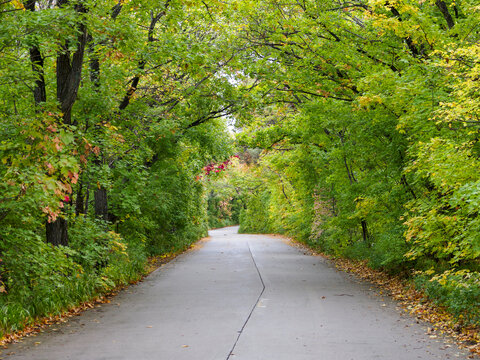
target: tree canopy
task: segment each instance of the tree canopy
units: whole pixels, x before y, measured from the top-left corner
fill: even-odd
[[[184,0],[105,0],[9,0],[0,2],[0,293],[1,331],[13,330],[40,315],[57,311],[113,286],[131,281],[141,273],[148,256],[179,250],[206,233],[207,228],[239,222],[243,231],[287,233],[333,254],[368,259],[373,266],[404,274],[422,270],[432,294],[461,292],[469,307],[479,292],[479,156],[478,125],[480,57],[479,5],[474,0],[368,0],[350,1],[328,0]],[[442,300],[463,314],[465,309],[449,295]],[[237,164],[226,179],[221,176],[233,163]],[[236,144],[227,123],[236,128]],[[240,153],[240,165],[232,156]],[[478,322],[479,313],[469,319]]]

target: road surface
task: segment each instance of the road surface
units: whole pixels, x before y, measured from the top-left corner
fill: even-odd
[[[467,355],[452,344],[446,344],[443,339],[433,339],[426,333],[427,324],[420,324],[397,308],[394,302],[381,297],[371,285],[363,283],[344,273],[338,271],[322,257],[308,255],[278,237],[259,235],[238,235],[236,226],[209,232],[212,237],[197,249],[183,254],[150,275],[142,282],[123,291],[109,303],[88,311],[64,324],[55,326],[37,336],[24,339],[21,343],[11,345],[0,354],[1,359],[58,360],[147,360],[151,359],[174,360],[364,360],[466,359]]]

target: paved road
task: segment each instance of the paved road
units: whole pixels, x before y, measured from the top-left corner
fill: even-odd
[[[322,258],[306,255],[302,251],[290,246],[278,237],[236,234],[237,227],[210,231],[211,239],[198,249],[185,254],[151,274],[145,281],[122,292],[108,304],[87,312],[38,336],[25,339],[22,343],[11,346],[0,355],[3,359],[65,360],[150,359],[173,360],[364,360],[380,359],[398,360],[467,358],[465,354],[437,339],[431,339],[426,333],[426,325],[419,324],[396,308],[394,303],[382,298],[371,287],[337,271]]]

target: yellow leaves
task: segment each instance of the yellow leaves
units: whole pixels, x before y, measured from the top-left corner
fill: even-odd
[[[104,127],[105,126],[108,129],[112,131],[114,131],[118,130],[118,127],[115,126],[109,123],[105,123]]]
[[[424,274],[428,276],[433,276],[431,275],[435,274],[435,270],[432,268],[430,269],[425,271],[421,274]]]
[[[367,109],[377,104],[382,104],[383,102],[382,98],[378,95],[363,95],[365,96],[360,96],[358,99],[358,103],[360,107],[360,108]]]
[[[417,14],[419,12],[419,8],[415,6],[404,4],[400,7],[400,11],[403,13],[413,14]]]
[[[396,126],[396,130],[397,130],[399,134],[406,134],[406,128],[405,124],[400,123]]]
[[[117,233],[110,231],[108,234],[113,238],[110,242],[111,250],[112,251],[123,255],[128,257],[128,253],[126,252],[127,248],[127,246],[125,243],[121,242],[121,236]]]
[[[22,2],[18,0],[12,0],[11,2],[14,6],[17,9],[21,9],[25,10],[25,8]]]

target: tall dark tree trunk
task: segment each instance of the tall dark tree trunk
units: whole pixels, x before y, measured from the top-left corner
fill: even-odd
[[[34,46],[29,49],[30,57],[34,73],[36,73],[37,77],[35,84],[34,91],[33,89],[35,104],[37,106],[42,103],[46,102],[46,87],[44,75],[44,59],[40,52],[39,48]]]
[[[81,80],[82,68],[84,57],[85,49],[88,37],[86,25],[81,21],[78,26],[78,35],[76,43],[76,51],[71,54],[69,41],[67,41],[61,46],[56,60],[57,82],[57,98],[60,104],[60,109],[63,115],[63,122],[66,124],[72,124],[71,111],[76,99]],[[87,10],[80,1],[75,7],[77,14],[84,14]],[[59,2],[60,5],[65,5],[69,0],[64,0]]]
[[[44,59],[38,46],[33,45],[29,50],[31,64],[33,71],[36,76],[35,86],[33,90],[36,112],[40,111],[40,105],[46,102],[47,99],[46,94],[46,84],[44,74]],[[61,245],[68,246],[67,220],[59,217],[55,221],[51,222],[46,221],[46,238],[47,242],[55,245]],[[34,0],[29,0],[25,2],[25,8],[32,12],[36,11]]]
[[[369,245],[370,247],[370,238],[369,234],[366,220],[362,219],[364,220],[361,220],[362,231],[363,241]]]
[[[55,221],[46,223],[46,229],[47,241],[55,246],[61,245],[68,246],[67,220],[63,218],[57,218]]]
[[[88,184],[87,187],[86,192],[85,203],[84,214],[88,215],[89,204],[90,188],[90,184]]]
[[[435,4],[436,4],[437,7],[441,12],[443,16],[447,23],[448,28],[450,29],[454,27],[455,25],[455,23],[448,9],[448,7],[444,1],[442,0],[436,0]]]
[[[75,212],[76,216],[79,216],[81,214],[85,214],[85,205],[83,189],[83,182],[81,179],[79,182],[79,187],[78,192],[76,197],[75,206]]]
[[[101,218],[103,220],[108,221],[108,205],[107,190],[103,187],[101,187],[96,189],[94,193],[95,207],[95,215],[97,218]]]
[[[71,112],[73,105],[76,100],[78,90],[80,85],[82,68],[85,49],[87,38],[87,29],[84,23],[80,22],[78,26],[78,34],[76,50],[72,56],[68,40],[61,46],[56,60],[57,82],[57,98],[60,104],[60,109],[63,115],[63,123],[68,125],[72,124]],[[46,224],[46,232],[47,242],[56,245],[61,245],[68,246],[68,224],[66,219],[59,217],[54,222]],[[80,1],[75,7],[75,11],[79,14],[85,13],[86,9]],[[68,3],[68,0],[61,0],[57,3],[62,6]]]
[[[95,51],[96,44],[91,37],[86,37],[89,42],[88,50],[90,55],[89,65],[90,73],[90,79],[94,86],[98,89],[100,85],[100,61],[98,55]],[[95,217],[108,221],[109,217],[108,212],[108,201],[107,190],[103,187],[99,187],[94,191]],[[121,0],[112,8],[112,12],[111,16],[114,21],[120,13],[123,6]],[[88,189],[87,192],[87,197],[86,212],[88,209]],[[100,45],[105,45],[105,42],[101,42]]]
[[[34,100],[37,111],[40,104],[46,102],[46,86],[44,74],[44,58],[40,52],[40,48],[36,45],[32,45],[29,50],[30,58],[31,63],[33,71],[36,76],[35,86],[33,90]],[[25,9],[32,12],[36,12],[35,5],[35,0],[29,0],[24,3]]]

